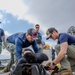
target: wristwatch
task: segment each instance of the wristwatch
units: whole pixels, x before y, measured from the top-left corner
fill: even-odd
[[[55,67],[56,64],[53,62],[52,63]]]

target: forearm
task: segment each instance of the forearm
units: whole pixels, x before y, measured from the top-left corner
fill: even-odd
[[[35,53],[38,53],[39,51],[38,47],[33,47]]]
[[[53,60],[56,64],[62,60],[65,55],[66,55],[68,46],[67,42],[66,42],[60,45],[60,51],[57,57],[55,57],[57,58]]]
[[[59,52],[58,56],[52,61],[56,64],[60,62],[63,58],[65,55],[66,54],[61,52],[63,51]]]
[[[22,47],[18,45],[16,45],[16,51],[17,59],[19,60],[22,56]]]

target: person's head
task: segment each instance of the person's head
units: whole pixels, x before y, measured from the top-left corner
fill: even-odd
[[[31,28],[27,30],[26,34],[26,38],[30,43],[34,41],[36,39],[37,35],[37,33],[35,29]]]
[[[75,26],[71,26],[68,30],[67,33],[72,34],[70,35],[75,35]]]
[[[46,32],[47,38],[46,39],[48,40],[50,38],[54,40],[58,39],[59,35],[58,31],[54,28],[49,28],[49,30],[48,28]]]
[[[41,25],[37,24],[35,26],[36,31],[38,32],[40,28],[40,26]]]
[[[23,56],[26,60],[28,63],[35,63],[37,60],[36,55],[32,50],[28,48],[29,49],[25,49],[24,52]]]

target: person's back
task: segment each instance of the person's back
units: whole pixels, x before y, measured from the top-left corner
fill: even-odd
[[[75,45],[75,37],[72,35],[70,35],[66,33],[60,33],[58,41],[58,44],[60,44],[64,42],[67,42],[69,46],[70,45],[72,44]]]
[[[7,42],[8,41],[11,43],[15,44],[15,42],[16,38],[22,35],[23,34],[25,33],[19,32],[17,33],[16,33],[12,35],[11,35],[7,38]]]

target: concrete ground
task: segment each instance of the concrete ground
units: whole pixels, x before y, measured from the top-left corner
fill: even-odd
[[[9,75],[9,72],[5,73],[2,71],[4,70],[0,70],[0,75]]]

